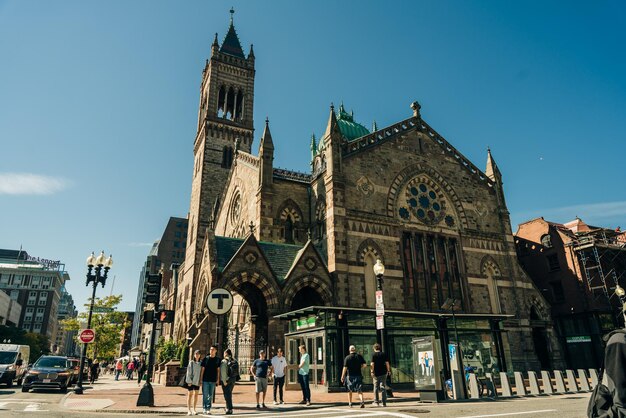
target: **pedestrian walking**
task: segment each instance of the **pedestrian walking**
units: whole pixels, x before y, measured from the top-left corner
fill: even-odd
[[[89,378],[90,384],[93,384],[96,379],[97,379],[99,368],[99,363],[97,359],[94,359],[89,368]]]
[[[134,361],[130,360],[127,365],[127,380],[133,380],[133,373],[135,369],[135,365]]]
[[[232,394],[236,381],[239,380],[239,365],[236,359],[233,358],[231,349],[226,349],[224,352],[224,357],[220,365],[220,374],[222,387],[226,405],[224,414],[229,415],[233,414]]]
[[[203,414],[209,414],[211,409],[217,383],[219,382],[220,368],[220,359],[217,355],[217,346],[213,345],[210,348],[209,355],[204,358],[201,364],[202,385],[203,407]]]
[[[199,386],[200,386],[202,366],[201,365],[201,354],[200,350],[195,350],[193,358],[189,362],[186,373],[185,380],[187,384],[188,394],[187,399],[188,415],[197,415],[196,409],[197,405]]]
[[[123,361],[120,357],[120,359],[118,359],[115,365],[115,380],[118,381],[121,374],[123,370]]]
[[[287,363],[285,357],[284,357],[282,348],[278,348],[277,353],[271,360],[272,371],[273,377],[273,404],[277,405],[279,399],[280,404],[284,404],[283,395],[283,390],[285,382],[285,370]],[[279,396],[277,399],[277,393],[278,392]]]
[[[310,358],[305,345],[300,345],[299,350],[301,354],[300,362],[298,366],[298,381],[300,384],[303,395],[303,400],[298,404],[306,404],[308,407],[311,403],[311,394],[309,382],[309,378]]]
[[[387,397],[385,386],[386,379],[391,373],[391,367],[387,355],[381,351],[381,345],[377,342],[373,347],[374,351],[370,365],[374,388],[373,387],[374,395],[374,404],[378,406],[380,405],[379,392],[381,393],[383,407],[386,407]]]
[[[136,365],[137,375],[137,382],[138,386],[140,385],[143,378],[147,371],[147,365],[144,354],[141,354],[139,360],[138,360]]]
[[[255,392],[257,404],[256,409],[266,408],[265,401],[267,389],[267,380],[269,368],[271,367],[271,363],[266,358],[266,354],[264,350],[259,350],[259,358],[253,362],[250,368],[250,373],[253,377],[255,381]],[[260,394],[262,394],[262,400],[261,405],[259,402]]]
[[[361,369],[365,367],[366,365],[365,359],[359,354],[358,354],[354,345],[349,346],[349,355],[344,358],[344,366],[342,371],[341,382],[347,386],[349,401],[348,406],[352,408],[352,402],[353,392],[357,392],[360,400],[360,407],[364,409],[364,401],[362,391],[362,374]]]

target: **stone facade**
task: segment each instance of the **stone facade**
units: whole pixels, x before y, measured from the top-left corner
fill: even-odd
[[[312,172],[308,174],[273,169],[274,145],[267,120],[257,156],[250,154],[250,141],[236,150],[220,202],[208,216],[208,206],[215,199],[201,196],[199,185],[208,179],[215,180],[210,161],[202,165],[200,179],[194,178],[188,254],[184,268],[187,294],[180,299],[190,304],[187,323],[182,328],[199,347],[226,337],[231,330],[247,332],[253,341],[261,334],[268,345],[280,344],[286,327],[271,316],[310,305],[331,305],[347,307],[373,307],[376,287],[372,266],[378,258],[385,264],[385,302],[388,309],[439,312],[446,299],[454,298],[463,312],[506,315],[504,343],[510,365],[516,370],[540,369],[531,338],[530,311],[537,312],[547,331],[546,343],[551,351],[556,351],[547,302],[518,264],[503,188],[502,176],[489,150],[485,172],[481,171],[423,120],[418,103],[412,103],[413,115],[392,125],[370,133],[341,107],[338,112],[331,106],[326,131],[319,141],[311,139]],[[224,287],[234,292],[243,308],[234,310],[219,336],[210,331],[219,326],[203,305],[205,296],[214,287]],[[188,255],[198,248],[198,239],[203,239],[201,261]],[[194,269],[199,279],[192,284],[187,281]],[[190,232],[206,224],[206,233]],[[205,136],[204,145],[213,138]],[[281,271],[287,262],[288,272]]]

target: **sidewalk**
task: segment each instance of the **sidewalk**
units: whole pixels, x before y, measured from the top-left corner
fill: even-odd
[[[137,407],[136,404],[140,389],[136,381],[121,379],[116,382],[111,374],[100,377],[92,386],[87,384],[83,395],[78,395],[71,393],[63,400],[62,407],[69,410],[76,410],[95,411],[113,413],[176,413],[183,414],[187,413],[186,401],[187,391],[179,387],[167,387],[160,385],[153,384],[155,407]],[[273,411],[285,412],[334,406],[347,406],[347,393],[334,393],[318,392],[312,389],[312,405],[308,407],[297,403],[302,400],[301,391],[285,391],[284,396],[285,405],[272,405],[273,397],[272,386],[268,387],[266,402],[268,409],[257,410],[253,383],[246,382],[236,385],[233,394],[234,414],[266,414]],[[395,397],[388,400],[388,405],[392,406],[396,403],[412,401],[416,403],[419,399],[417,392],[394,392]],[[214,414],[221,414],[225,405],[221,388],[217,387],[216,401],[213,408]],[[367,403],[371,404],[374,395],[368,391],[364,396]],[[198,398],[198,412],[202,412],[202,398],[201,393]]]

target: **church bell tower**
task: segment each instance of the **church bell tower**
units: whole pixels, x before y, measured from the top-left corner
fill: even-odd
[[[246,58],[234,27],[233,16],[235,11],[231,9],[230,26],[220,46],[217,33],[211,47],[211,58],[207,60],[202,73],[197,131],[194,143],[194,162],[186,254],[184,265],[184,280],[192,277],[195,290],[201,258],[201,253],[206,233],[214,207],[221,204],[219,200],[224,189],[237,147],[243,151],[250,153],[253,137],[253,116],[255,61],[252,45]]]

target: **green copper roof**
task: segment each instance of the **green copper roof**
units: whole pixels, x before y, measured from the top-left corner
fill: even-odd
[[[370,133],[369,130],[362,125],[354,121],[354,117],[352,112],[350,113],[346,113],[342,102],[340,106],[339,111],[337,115],[337,122],[339,126],[341,132],[344,137],[349,141],[366,135]]]
[[[293,245],[278,243],[262,242],[258,242],[264,255],[267,259],[279,282],[282,282],[289,271],[298,253],[304,247],[299,245]],[[221,272],[231,260],[246,239],[244,239],[216,236],[215,239],[217,254],[218,268]]]

